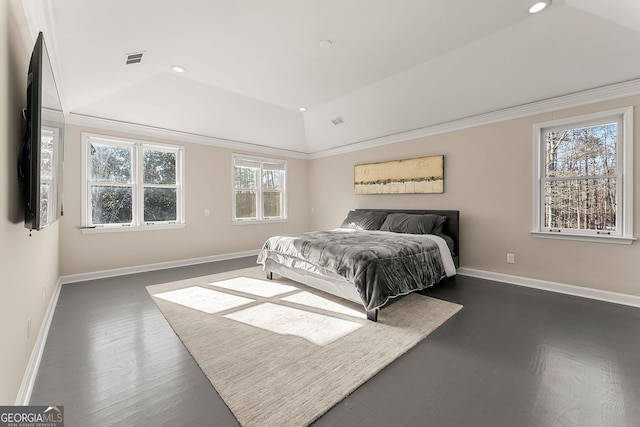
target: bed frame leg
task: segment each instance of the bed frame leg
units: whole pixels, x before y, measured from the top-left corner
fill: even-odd
[[[367,313],[367,319],[374,322],[377,322],[378,313],[378,309],[373,309],[375,310],[368,310]]]
[[[266,277],[268,280],[272,280],[273,278],[273,273],[269,271],[266,272]]]

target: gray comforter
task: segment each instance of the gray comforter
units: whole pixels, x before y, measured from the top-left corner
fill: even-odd
[[[446,276],[445,270],[438,246],[434,241],[423,235],[404,234],[376,231],[338,230],[310,232],[293,235],[272,237],[267,240],[258,256],[258,263],[263,264],[269,258],[289,267],[301,269],[326,276],[345,279],[355,285],[367,310],[373,310],[384,305],[389,298],[405,294],[432,286]]]

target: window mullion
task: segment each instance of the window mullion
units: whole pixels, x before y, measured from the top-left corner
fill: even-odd
[[[256,216],[258,220],[264,220],[263,198],[262,189],[263,171],[262,166],[263,168],[263,162],[259,161],[259,168],[257,169],[256,186],[257,184]]]
[[[135,181],[133,184],[133,193],[134,191],[133,199],[135,202],[133,207],[134,213],[133,217],[135,222],[134,225],[139,226],[144,224],[144,193],[143,170],[143,164],[142,166],[143,157],[141,154],[143,144],[137,143],[134,146],[134,159],[132,162],[132,176]]]
[[[585,176],[587,175],[568,177],[547,177],[542,179],[546,182],[550,182],[571,181],[583,180],[596,179],[605,179],[609,178],[609,179],[613,178],[620,179],[620,174],[615,174],[611,175],[597,175]]]
[[[176,189],[176,216],[175,221],[179,223],[183,222],[184,218],[184,189],[182,164],[183,160],[183,153],[181,149],[176,150],[176,155],[175,159],[176,163],[175,167],[176,173],[175,181]]]

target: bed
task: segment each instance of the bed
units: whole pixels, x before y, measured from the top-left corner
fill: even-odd
[[[410,210],[356,209],[349,212],[339,228],[328,230],[270,237],[264,244],[257,259],[270,280],[276,274],[363,305],[369,320],[377,321],[378,311],[394,298],[427,288],[455,274],[459,263],[459,211],[449,210]]]

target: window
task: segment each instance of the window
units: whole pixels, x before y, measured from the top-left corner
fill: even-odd
[[[285,193],[286,161],[266,159],[234,155],[233,160],[233,221],[239,223],[253,221],[280,221],[287,219]]]
[[[541,237],[567,238],[580,240],[628,243],[633,242],[633,162],[632,107],[622,109],[534,125],[537,158],[534,191],[534,235]]]
[[[182,172],[183,148],[178,146],[155,144],[89,134],[83,134],[83,226],[87,228],[116,229],[135,227],[139,228],[161,226],[173,226],[184,224]]]
[[[60,184],[56,182],[56,177],[60,176],[58,169],[59,162],[57,157],[61,155],[60,151],[60,129],[42,125],[41,130],[41,147],[40,170],[40,217],[42,226],[55,222],[57,217],[56,212],[60,202],[58,199],[60,196],[58,187]]]

